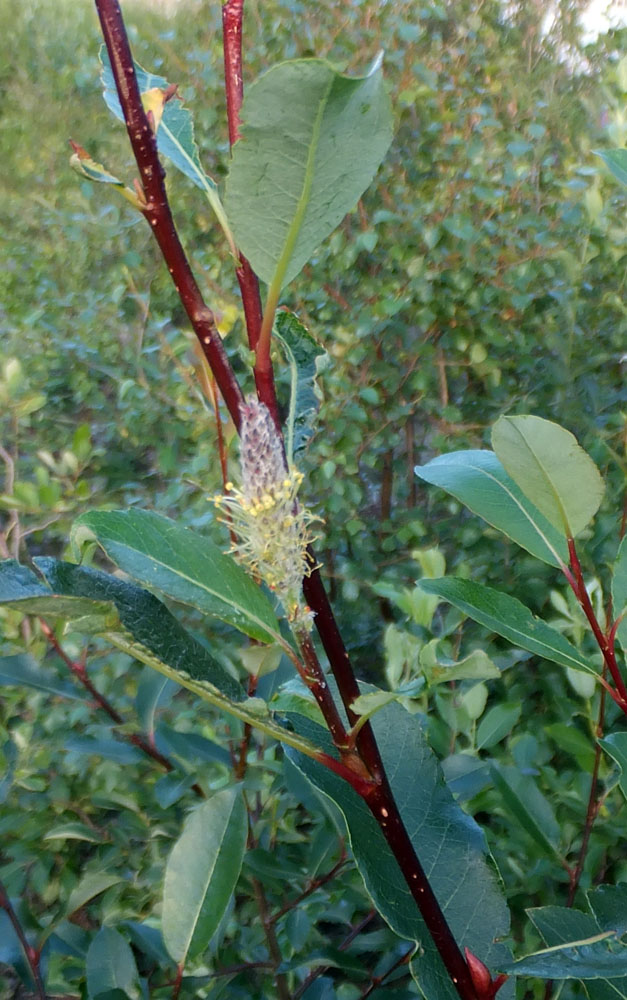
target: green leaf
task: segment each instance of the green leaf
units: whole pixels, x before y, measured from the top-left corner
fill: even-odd
[[[79,175],[92,182],[107,184],[114,187],[136,208],[141,210],[142,206],[136,194],[101,164],[93,160],[81,146],[71,141],[71,145],[74,151],[70,159],[70,165]]]
[[[72,542],[78,552],[87,543],[96,541],[111,559],[127,574],[145,586],[158,590],[168,597],[221,619],[256,639],[264,642],[275,641],[279,632],[279,625],[271,604],[262,591],[230,556],[224,554],[211,540],[177,524],[173,521],[156,513],[132,509],[127,511],[112,511],[90,512],[78,518],[72,529]]]
[[[28,568],[12,560],[0,562],[0,604],[19,610],[25,614],[29,614],[66,619],[73,622],[79,631],[94,632],[104,630],[118,619],[115,609],[110,602],[60,593],[55,593]]]
[[[449,453],[435,458],[425,465],[416,467],[415,472],[420,478],[449,492],[473,511],[537,558],[559,568],[568,562],[568,551],[564,538],[529,500],[506,472],[494,453],[487,450],[470,450]]]
[[[550,804],[538,789],[531,776],[522,774],[515,766],[493,765],[489,770],[495,786],[501,797],[506,808],[506,813],[519,824],[549,857],[556,858],[561,861],[561,855],[558,848],[560,837],[560,829]]]
[[[99,843],[103,842],[103,837],[101,833],[83,823],[77,822],[69,822],[52,828],[44,833],[42,837],[43,840],[80,840],[88,842]]]
[[[103,994],[118,989],[131,1000],[136,1000],[140,997],[139,977],[132,951],[126,939],[114,929],[110,927],[103,927],[96,935],[91,943],[87,953],[86,964],[87,987],[89,1000],[95,1000]]]
[[[623,731],[611,734],[603,739],[599,739],[599,744],[616,763],[621,771],[621,776],[619,780],[619,785],[624,796],[627,800],[627,731]]]
[[[0,658],[0,686],[25,686],[51,694],[83,701],[83,694],[73,684],[58,677],[54,672],[41,669],[33,659],[26,654],[19,654]]]
[[[314,431],[322,393],[317,384],[318,375],[330,364],[329,355],[320,345],[293,313],[281,309],[276,315],[275,326],[275,335],[282,347],[289,366],[291,387],[289,412],[286,424],[286,452],[291,465],[305,448]]]
[[[125,880],[121,876],[103,871],[99,872],[87,872],[71,892],[64,914],[68,916],[80,909],[98,895],[115,885]]]
[[[204,192],[229,242],[233,243],[225,212],[219,196],[216,183],[203,169],[194,135],[192,115],[183,105],[179,97],[175,96],[160,107],[161,116],[157,127],[157,147],[160,154],[166,157],[189,179]],[[116,119],[125,122],[106,48],[102,45],[100,51],[100,59],[102,66],[101,79],[104,101]],[[166,91],[169,86],[168,81],[142,68],[138,63],[134,62],[135,73],[141,96],[155,90]]]
[[[372,724],[388,776],[406,828],[454,935],[461,946],[467,946],[491,968],[500,968],[507,962],[508,948],[497,939],[507,934],[508,918],[506,906],[486,857],[486,847],[482,832],[454,801],[444,781],[438,762],[429,747],[418,717],[410,715],[397,705],[387,705],[373,717]],[[425,953],[413,960],[413,969],[425,996],[446,1000],[457,996],[430,937],[397,863],[391,853],[377,823],[364,802],[346,783],[328,770],[288,749],[287,754],[316,787],[338,805],[345,817],[355,861],[374,904],[395,932],[401,936],[419,942]],[[298,731],[329,745],[327,736],[313,723],[299,715],[291,715],[290,719]]]
[[[503,703],[490,709],[481,722],[477,731],[477,749],[487,749],[496,745],[509,734],[521,715],[521,703],[513,704]]]
[[[474,650],[465,657],[457,661],[445,657],[438,659],[437,652],[440,640],[435,638],[425,645],[419,652],[419,661],[430,686],[460,680],[480,680],[497,678],[501,676],[501,672],[483,650]]]
[[[588,662],[564,636],[540,619],[533,615],[531,611],[515,598],[478,583],[451,577],[447,577],[437,580],[423,580],[420,585],[428,592],[436,594],[488,629],[504,637],[514,645],[563,666],[586,672],[598,678],[598,674]]]
[[[534,505],[556,529],[568,537],[576,537],[592,520],[602,500],[604,489],[603,480],[596,466],[571,433],[557,424],[532,415],[500,417],[492,429],[492,443],[495,453],[508,474]]]
[[[517,975],[535,976],[548,979],[578,979],[582,980],[605,979],[613,980],[627,976],[627,947],[622,947],[618,950],[612,950],[612,946],[616,944],[616,936],[611,930],[588,937],[570,941],[566,944],[552,947],[529,955],[508,966],[504,966],[504,971]]]
[[[598,150],[593,152],[601,158],[612,173],[623,185],[627,185],[627,149],[622,148],[612,150],[602,151]]]
[[[617,630],[616,635],[623,649],[627,654],[627,536],[621,542],[613,569],[612,586],[612,597],[613,611],[616,618],[623,615]]]
[[[225,206],[238,244],[259,277],[278,291],[295,277],[312,254],[354,206],[371,181],[390,144],[392,136],[392,118],[379,60],[367,76],[354,79],[337,73],[328,62],[318,59],[286,61],[272,68],[247,88],[241,113],[242,137],[234,146],[230,172],[226,183]]]
[[[232,787],[219,791],[188,816],[182,833],[171,851],[166,868],[162,917],[162,927],[165,945],[170,955],[179,965],[203,952],[219,924],[239,877],[247,838],[247,817],[240,789]]]
[[[117,614],[117,620],[100,633],[120,649],[156,670],[220,709],[263,731],[278,740],[295,745],[305,753],[315,753],[317,748],[286,730],[271,719],[265,701],[258,698],[247,698],[244,689],[209,653],[206,648],[192,637],[156,597],[136,586],[101,572],[46,558],[38,558],[34,561],[47,580],[53,592],[109,601]]]
[[[599,925],[602,930],[614,930],[618,936],[624,936],[627,932],[627,885],[623,882],[616,885],[602,885],[592,890],[587,890],[586,897]]]
[[[559,723],[544,726],[544,732],[551,737],[560,749],[574,757],[581,768],[586,771],[591,772],[594,766],[595,754],[594,748],[589,739],[578,729],[573,724]]]

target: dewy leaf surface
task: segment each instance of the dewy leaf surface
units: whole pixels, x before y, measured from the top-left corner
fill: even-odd
[[[276,315],[275,326],[275,335],[282,347],[289,366],[291,387],[289,412],[286,424],[286,451],[289,460],[294,461],[305,448],[313,433],[322,395],[317,385],[318,374],[330,363],[329,355],[293,313],[281,309]]]
[[[204,613],[216,616],[257,640],[269,642],[275,639],[280,628],[272,606],[261,590],[234,561],[208,539],[156,513],[137,510],[90,512],[78,518],[72,529],[72,540],[79,550],[86,541],[95,540],[123,571],[143,585],[157,590],[176,601],[189,605]]]
[[[568,563],[568,550],[564,538],[524,494],[508,474],[495,454],[488,450],[467,450],[438,456],[425,465],[416,467],[415,472],[422,479],[445,490],[537,558],[557,567]]]
[[[506,471],[535,506],[557,530],[566,536],[575,537],[587,526],[594,516],[602,500],[604,489],[602,477],[593,461],[569,431],[552,422],[533,415],[500,417],[494,426],[492,433],[492,445],[497,456]]]
[[[247,817],[240,790],[232,787],[221,790],[195,809],[187,818],[181,835],[171,851],[166,867],[162,916],[162,926],[164,941],[170,955],[179,964],[196,957],[205,950],[223,915],[240,873],[247,838]]]
[[[457,941],[463,946],[467,946],[494,971],[510,961],[508,948],[495,939],[508,934],[509,916],[497,880],[486,858],[487,850],[481,829],[454,801],[444,781],[438,762],[427,744],[419,718],[410,715],[398,705],[388,705],[375,715],[372,723],[391,786],[405,825]],[[337,804],[344,814],[356,863],[376,907],[393,929],[403,937],[420,942],[425,953],[413,960],[413,971],[426,997],[447,1000],[457,996],[396,861],[390,851],[377,823],[363,801],[346,783],[326,769],[288,749],[288,755],[314,785]],[[319,726],[299,715],[290,715],[290,720],[297,730],[317,742],[327,738]]]
[[[588,662],[564,636],[536,616],[518,600],[501,592],[475,582],[451,577],[446,577],[435,580],[421,579],[420,584],[425,591],[436,594],[456,607],[477,622],[507,639],[513,644],[561,665],[592,674],[598,678],[598,674]]]
[[[243,135],[233,148],[233,157],[225,194],[225,207],[238,244],[260,279],[284,288],[298,273],[314,251],[354,206],[371,181],[390,144],[392,136],[392,116],[379,64],[363,78],[350,78],[337,73],[328,62],[318,59],[286,61],[272,68],[246,89],[241,115]]]

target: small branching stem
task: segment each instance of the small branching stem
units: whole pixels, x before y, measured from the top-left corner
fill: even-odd
[[[607,635],[602,631],[586,588],[580,563],[573,538],[568,540],[571,573],[566,576],[590,625],[595,638],[616,688],[617,699],[613,693],[612,696],[619,706],[627,715],[627,688],[621,674],[616,658],[613,639],[615,633],[611,628]]]
[[[12,905],[4,885],[0,881],[0,910],[4,911],[13,928],[21,946],[30,970],[35,986],[37,997],[41,1000],[46,1000],[45,989],[40,969],[40,951],[30,945],[19,919]]]
[[[243,99],[242,35],[244,0],[226,0],[222,8],[225,88],[230,149],[240,137],[240,112]],[[261,333],[263,316],[259,282],[246,257],[240,252],[236,273],[243,304],[249,347],[256,352]],[[258,398],[268,407],[277,428],[280,429],[280,419],[272,366],[267,366],[262,369],[256,364],[254,374]]]
[[[124,719],[111,703],[96,689],[87,673],[86,666],[86,655],[79,660],[75,660],[69,657],[57,639],[52,629],[43,619],[39,618],[40,629],[51,646],[67,666],[75,680],[82,685],[94,701],[109,717],[117,725],[124,725]],[[121,734],[125,741],[135,746],[157,763],[168,773],[174,770],[172,762],[159,751],[154,744],[154,740],[140,734]],[[197,797],[206,798],[205,793],[199,784],[195,783],[191,786]]]
[[[142,104],[129,43],[118,0],[96,0],[96,6],[128,134],[140,174],[145,203],[143,213],[149,223],[157,241],[177,291],[236,427],[239,427],[240,411],[243,395],[232,370],[215,323],[213,314],[204,301],[177,233],[165,189],[165,172],[159,160],[156,139]]]

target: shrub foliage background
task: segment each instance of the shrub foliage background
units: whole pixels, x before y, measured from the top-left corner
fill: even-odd
[[[627,135],[625,34],[613,33],[584,48],[575,26],[576,4],[566,5],[546,36],[534,4],[483,3],[307,4],[270,0],[249,5],[246,64],[251,78],[277,58],[321,54],[349,71],[362,71],[381,46],[397,121],[395,142],[376,182],[287,293],[286,300],[330,351],[333,363],[322,376],[321,428],[307,452],[309,498],[326,511],[321,552],[360,672],[375,683],[411,674],[430,639],[444,635],[439,654],[468,653],[484,643],[480,628],[434,617],[434,605],[411,590],[418,576],[439,576],[442,562],[483,582],[506,581],[533,610],[548,612],[571,639],[581,640],[582,625],[552,571],[494,539],[492,531],[417,483],[412,468],[441,450],[486,444],[487,430],[501,412],[537,412],[574,430],[610,482],[612,497],[586,546],[598,567],[610,561],[626,454],[624,353],[626,331],[624,195],[591,151],[624,145]],[[145,227],[125,203],[79,180],[69,169],[66,139],[73,137],[123,176],[134,176],[124,130],[112,126],[98,83],[96,19],[89,4],[36,1],[0,10],[2,104],[0,222],[6,237],[0,280],[0,440],[6,473],[0,527],[7,557],[23,532],[21,555],[63,554],[72,520],[88,505],[152,507],[207,530],[213,518],[205,497],[220,486],[212,413],[195,388],[193,350],[180,307]],[[84,964],[103,924],[118,928],[153,996],[171,996],[173,970],[157,929],[165,862],[197,791],[224,784],[233,762],[224,747],[239,731],[119,652],[90,647],[91,677],[123,719],[117,724],[84,700],[36,624],[1,609],[2,644],[0,880],[21,903],[23,926],[38,932],[56,918],[46,954],[50,980],[59,995],[85,993]],[[537,945],[523,908],[565,900],[567,879],[559,860],[575,849],[585,814],[596,710],[591,690],[559,670],[492,644],[489,652],[504,674],[467,691],[441,690],[427,703],[431,740],[467,810],[482,818],[513,909],[515,942]],[[246,790],[256,796],[247,859],[230,909],[181,996],[272,996],[277,967],[258,907],[274,915],[278,953],[311,997],[360,997],[407,949],[372,913],[358,876],[345,859],[337,820],[291,768],[279,769],[274,748],[259,741],[258,761],[246,771]],[[189,3],[175,17],[130,7],[136,59],[182,85],[207,170],[219,181],[229,159],[221,81],[219,5]],[[246,358],[232,270],[209,213],[190,186],[172,172],[173,205],[191,258],[221,316],[227,347],[243,372]],[[621,843],[620,800],[607,770],[608,795],[581,884],[627,879]],[[0,980],[8,997],[27,973],[0,913]],[[525,826],[489,775],[494,764],[521,772]],[[219,629],[203,637],[231,670],[243,671],[239,652]],[[127,738],[142,730],[175,765],[168,774]],[[401,964],[374,997],[416,995]],[[71,894],[90,875],[110,880],[75,910],[68,909]],[[33,674],[30,689],[16,685],[27,655]],[[65,652],[80,659],[83,638],[64,639]],[[308,888],[306,904],[291,905]]]

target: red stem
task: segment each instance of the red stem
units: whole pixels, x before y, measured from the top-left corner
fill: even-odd
[[[598,622],[589,596],[586,589],[581,567],[573,538],[568,538],[568,545],[571,569],[575,581],[569,580],[571,586],[585,614],[615,685],[621,701],[616,701],[627,715],[627,690],[619,669],[612,643],[608,637],[603,632]]]
[[[244,0],[226,0],[222,8],[225,87],[229,138],[231,149],[240,136],[240,113],[243,97],[242,50],[242,32]],[[262,325],[263,313],[258,279],[244,255],[240,253],[236,274],[240,289],[244,311],[249,345],[252,350],[256,350]],[[254,375],[258,398],[268,407],[276,426],[280,431],[280,418],[272,368],[262,371],[255,365]]]
[[[84,661],[74,661],[67,655],[58,641],[53,631],[44,620],[39,618],[40,626],[45,637],[66,665],[76,680],[86,689],[97,704],[112,720],[117,725],[124,725],[124,719],[111,703],[96,689],[87,673]],[[168,773],[174,771],[174,766],[169,759],[162,754],[150,740],[139,734],[121,734],[126,741],[134,745],[160,765]],[[191,787],[198,797],[205,798],[205,794],[199,783],[194,783]]]
[[[29,966],[34,982],[37,994],[40,1000],[46,1000],[45,989],[40,970],[40,952],[29,944],[18,917],[13,907],[3,884],[0,881],[0,909],[4,911],[13,927]]]
[[[240,407],[243,397],[229,362],[215,323],[213,314],[204,301],[176,231],[165,189],[165,172],[159,160],[156,139],[142,104],[129,44],[118,0],[96,0],[96,6],[130,141],[140,174],[146,205],[142,212],[150,224],[178,293],[236,427],[240,425]]]

